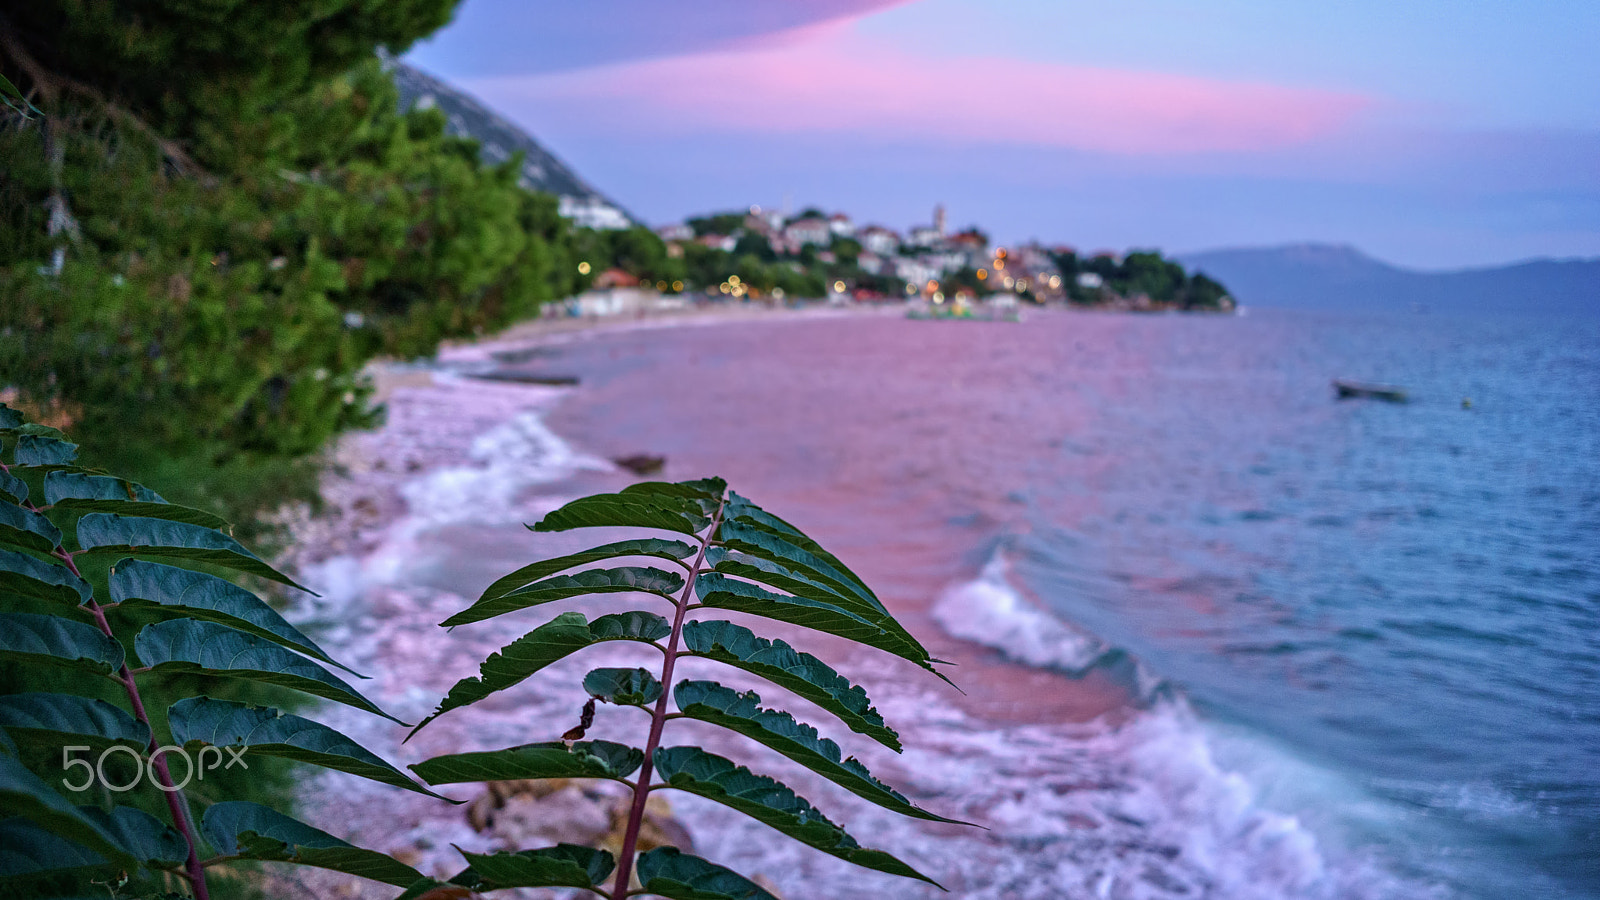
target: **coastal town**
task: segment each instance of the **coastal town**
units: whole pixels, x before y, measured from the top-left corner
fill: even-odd
[[[795,214],[755,205],[743,210],[700,216],[649,230],[575,216],[592,254],[576,264],[591,288],[566,304],[568,314],[606,315],[699,302],[822,299],[834,303],[922,302],[936,308],[1012,308],[1022,305],[1069,305],[1131,311],[1232,311],[1236,303],[1223,286],[1202,273],[1192,273],[1155,251],[1079,253],[1074,247],[1033,242],[1011,247],[995,246],[980,227],[951,230],[944,206],[935,205],[931,221],[900,232],[879,224],[860,225],[847,213],[808,208]]]

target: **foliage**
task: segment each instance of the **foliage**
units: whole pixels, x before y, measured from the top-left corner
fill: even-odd
[[[678,660],[701,657],[759,676],[807,700],[851,730],[899,752],[899,737],[874,709],[867,695],[819,659],[732,622],[704,615],[714,611],[782,621],[880,649],[937,674],[927,651],[892,617],[868,586],[838,559],[795,528],[711,478],[692,482],[634,484],[619,493],[582,498],[557,509],[531,528],[542,533],[592,527],[647,529],[672,535],[619,541],[561,557],[532,563],[494,582],[472,606],[441,623],[448,628],[580,596],[611,594],[642,596],[669,604],[671,618],[636,609],[591,618],[565,611],[483,661],[479,676],[460,681],[417,731],[441,715],[513,687],[553,663],[600,642],[623,641],[649,645],[661,654],[659,669],[602,668],[589,671],[582,684],[591,697],[578,726],[557,739],[492,751],[449,754],[411,766],[430,785],[516,779],[578,778],[616,781],[631,790],[632,806],[619,855],[569,844],[485,855],[465,854],[468,866],[446,883],[422,879],[402,895],[409,899],[452,886],[482,892],[516,887],[567,886],[614,898],[643,893],[682,900],[761,900],[772,895],[735,872],[665,846],[636,853],[647,800],[657,790],[682,790],[726,805],[824,853],[870,869],[933,883],[927,876],[885,852],[865,847],[788,786],[698,747],[662,744],[667,722],[684,718],[719,725],[776,751],[822,777],[883,808],[924,820],[953,822],[913,804],[812,727],[779,710],[764,708],[756,692],[738,692],[708,680],[672,680]],[[651,717],[643,748],[584,738],[597,702],[645,709]],[[628,559],[648,565],[615,565]]]
[[[1069,297],[1073,302],[1091,305],[1112,301],[1144,297],[1154,305],[1191,310],[1226,310],[1232,308],[1233,301],[1221,284],[1199,272],[1190,275],[1179,263],[1165,258],[1157,250],[1131,251],[1120,261],[1110,255],[1098,255],[1085,259],[1070,250],[1052,254],[1052,260],[1066,283]],[[1079,284],[1079,276],[1085,273],[1096,275],[1102,282],[1097,288]]]
[[[577,288],[571,236],[552,199],[517,186],[517,160],[484,166],[474,142],[447,136],[438,111],[400,112],[394,83],[371,52],[374,40],[401,45],[442,21],[451,3],[389,2],[372,4],[320,4],[314,32],[324,39],[305,44],[306,23],[277,4],[163,4],[136,14],[106,4],[48,3],[26,6],[16,33],[37,60],[4,43],[8,67],[46,111],[44,120],[0,111],[0,253],[0,373],[27,406],[79,427],[96,457],[144,477],[181,473],[183,500],[216,509],[245,492],[233,511],[246,515],[309,487],[308,467],[298,464],[335,434],[375,419],[361,367],[376,355],[429,355],[442,339],[498,328]],[[107,52],[109,63],[79,51],[43,46],[49,28]],[[209,107],[218,85],[240,92],[236,100]],[[214,66],[180,80],[187,67]]]
[[[225,757],[247,770],[270,758],[299,761],[431,795],[428,791],[344,735],[304,717],[202,693],[202,681],[224,680],[316,696],[386,716],[329,666],[343,668],[253,592],[213,573],[219,571],[295,585],[231,537],[226,523],[204,511],[172,504],[146,487],[77,463],[78,447],[57,430],[26,422],[19,412],[0,404],[0,656],[10,668],[53,671],[50,690],[11,691],[0,696],[0,787],[6,813],[0,824],[7,852],[0,855],[0,894],[7,896],[81,896],[95,884],[115,886],[115,896],[150,896],[179,886],[200,900],[208,898],[207,868],[235,860],[291,861],[406,886],[421,878],[420,872],[381,854],[357,847],[250,800],[226,799],[215,773]],[[152,702],[184,682],[195,689],[170,704]],[[182,780],[174,780],[173,761],[188,765]],[[166,823],[146,811],[165,807]],[[209,801],[197,810],[197,793]]]

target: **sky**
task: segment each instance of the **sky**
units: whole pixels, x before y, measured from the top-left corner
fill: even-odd
[[[1085,251],[1152,247],[1175,253],[1314,241],[1347,244],[1394,263],[1429,269],[1490,265],[1535,257],[1600,257],[1600,3],[1589,0],[1003,0],[637,0],[465,0],[451,25],[407,53],[407,60],[473,94],[525,129],[594,186],[651,225],[753,204],[797,210],[812,205],[902,230],[931,220],[934,204],[945,204],[952,226],[978,225],[1000,242],[1066,243]]]

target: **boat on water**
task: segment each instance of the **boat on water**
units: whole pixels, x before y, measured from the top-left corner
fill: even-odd
[[[1332,382],[1338,399],[1376,399],[1394,403],[1405,403],[1408,399],[1406,391],[1398,386],[1337,379]]]

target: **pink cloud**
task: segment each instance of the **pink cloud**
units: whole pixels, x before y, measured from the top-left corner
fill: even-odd
[[[469,86],[487,99],[509,108],[580,105],[592,110],[599,128],[612,121],[634,134],[641,127],[685,133],[837,133],[878,138],[928,140],[950,143],[1038,145],[1127,154],[1155,154],[1260,151],[1299,145],[1338,131],[1372,101],[1359,95],[1274,85],[1013,59],[999,56],[923,57],[852,35],[849,24],[827,23],[775,42],[692,56],[636,62],[569,73],[476,80]]]

